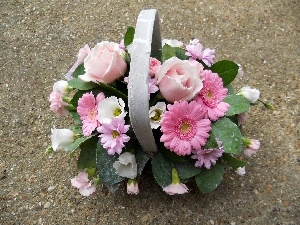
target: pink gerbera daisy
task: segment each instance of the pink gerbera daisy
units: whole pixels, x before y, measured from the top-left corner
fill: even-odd
[[[129,125],[125,125],[125,121],[123,117],[119,117],[117,118],[113,118],[111,122],[112,123],[104,123],[99,128],[98,126],[97,131],[102,134],[98,136],[102,139],[100,141],[103,146],[108,152],[109,155],[113,155],[116,153],[120,154],[122,152],[122,148],[125,147],[124,143],[128,142],[131,138],[125,134],[129,129]]]
[[[222,102],[222,101],[227,95],[227,88],[224,88],[223,85],[222,79],[219,77],[217,73],[213,73],[213,72],[209,70],[205,70],[203,71],[204,77],[205,79],[203,83],[203,87],[200,92],[195,98],[194,100],[198,102],[203,109],[205,109],[206,113],[205,114],[205,118],[209,118],[210,120],[215,121],[220,117],[224,116],[228,110],[230,106],[228,103]]]
[[[98,116],[97,107],[98,103],[104,99],[105,97],[103,93],[102,92],[97,95],[96,100],[92,93],[85,93],[80,99],[79,97],[77,111],[83,124],[82,127],[83,135],[85,136],[89,136],[94,131],[96,127],[100,125],[98,119],[97,121]]]
[[[165,147],[174,152],[178,155],[190,155],[192,148],[196,149],[200,149],[206,142],[206,140],[209,136],[208,132],[211,130],[211,121],[208,119],[204,119],[205,114],[198,103],[192,100],[189,104],[186,100],[181,102],[176,102],[172,105],[170,104],[167,106],[168,110],[164,115],[161,122],[161,130],[163,134],[159,140],[164,143]]]

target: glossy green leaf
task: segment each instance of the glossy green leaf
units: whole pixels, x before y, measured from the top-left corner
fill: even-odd
[[[96,136],[94,136],[84,142],[80,145],[80,154],[77,163],[77,169],[79,170],[83,170],[87,168],[92,168],[96,166],[96,151],[97,143],[99,138]]]
[[[85,70],[84,65],[83,63],[79,65],[75,70],[72,75],[74,78],[78,78],[79,75],[81,75],[85,74]]]
[[[126,33],[124,37],[124,45],[127,47],[129,45],[133,42],[135,32],[135,28],[131,26],[128,26],[127,29]]]
[[[158,184],[162,187],[165,187],[172,183],[172,163],[168,160],[159,152],[157,152],[152,159],[152,169],[153,175]]]
[[[75,78],[70,80],[69,79],[68,84],[74,88],[78,89],[79,90],[89,90],[94,88],[98,86],[99,85],[93,82],[86,82],[78,78]]]
[[[227,95],[233,95],[234,94],[234,90],[231,84],[229,84],[226,86],[224,87],[228,89]]]
[[[241,152],[242,148],[242,136],[240,130],[236,124],[234,123],[229,119],[224,117],[213,123],[212,124],[212,131],[211,131],[216,138],[221,141],[222,141],[222,145],[226,153],[232,153],[237,154]]]
[[[82,125],[82,122],[78,113],[74,111],[70,111],[70,113],[72,116],[74,120],[74,124],[77,125]]]
[[[209,133],[210,135],[206,142],[205,146],[203,146],[203,149],[210,149],[217,148],[219,147],[217,142],[216,139],[215,135],[211,132]]]
[[[227,60],[221,60],[223,61],[219,61],[212,65],[211,70],[216,73],[222,78],[223,84],[225,86],[226,86],[232,82],[235,78],[238,72],[238,68],[239,68],[237,64],[231,61]]]
[[[171,150],[166,149],[162,142],[158,143],[158,147],[162,155],[167,159],[173,162],[183,162],[185,161],[185,157],[181,156],[179,156],[175,153],[170,151]]]
[[[66,152],[70,152],[71,154],[83,143],[87,140],[93,137],[95,135],[92,135],[88,136],[83,136],[78,138],[71,144],[64,149]]]
[[[180,162],[175,163],[175,168],[177,169],[180,179],[185,179],[193,177],[201,172],[202,169],[193,165],[195,165],[195,161],[193,160],[189,160],[184,162],[178,163]]]
[[[125,178],[120,176],[116,174],[116,170],[113,167],[113,163],[118,160],[118,155],[109,155],[105,149],[103,148],[101,144],[98,144],[96,150],[96,164],[97,170],[102,181],[109,190],[113,193],[117,190],[120,185],[120,182],[124,180]]]
[[[234,170],[240,167],[244,167],[246,164],[246,162],[242,160],[236,158],[230,154],[226,153],[223,153],[223,154],[222,158],[226,161],[227,165],[233,168]]]
[[[223,99],[223,102],[225,102],[229,104],[230,106],[226,114],[226,116],[231,116],[237,114],[239,114],[243,112],[247,112],[249,109],[250,108],[250,104],[249,100],[244,97],[240,95],[228,95],[227,97]]]
[[[188,58],[185,54],[186,51],[183,49],[179,47],[171,47],[170,45],[166,44],[165,44],[162,49],[162,58],[163,62],[173,57],[176,57],[182,60],[187,60]]]
[[[204,193],[208,193],[216,189],[219,185],[223,179],[224,170],[224,166],[223,166],[219,164],[215,164],[217,165],[213,165],[210,169],[203,169],[202,172],[195,176],[195,180],[198,187],[200,191]]]

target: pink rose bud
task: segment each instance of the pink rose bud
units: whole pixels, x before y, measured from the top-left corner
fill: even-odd
[[[150,57],[150,69],[149,74],[152,76],[154,76],[156,72],[160,67],[161,66],[161,62],[155,58]]]
[[[139,189],[137,181],[134,179],[129,179],[127,185],[127,194],[132,194],[137,195],[139,193]]]

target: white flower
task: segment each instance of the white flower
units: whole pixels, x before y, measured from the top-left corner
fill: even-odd
[[[113,164],[113,168],[117,169],[116,170],[116,174],[120,176],[125,177],[132,179],[134,179],[137,175],[137,165],[135,157],[135,155],[129,152],[125,152],[119,156],[118,161],[115,161]]]
[[[110,123],[113,118],[117,118],[124,117],[126,116],[125,105],[124,101],[120,98],[118,99],[117,97],[113,96],[106,98],[99,103],[98,106],[98,121],[101,123]]]
[[[235,171],[238,175],[243,176],[246,174],[245,167],[240,167],[235,170]]]
[[[76,137],[76,134],[72,131],[68,129],[57,129],[53,128],[52,130],[51,128],[51,137],[52,147],[54,151],[59,150],[63,150],[69,145],[73,143]]]
[[[164,113],[166,110],[166,104],[163,102],[159,102],[154,106],[150,107],[149,114],[150,120],[150,124],[152,129],[156,129],[160,126],[160,122]]]
[[[163,39],[162,42],[162,46],[164,46],[166,44],[170,45],[172,47],[183,47],[183,42],[179,41],[175,39]]]
[[[246,86],[242,88],[238,91],[237,95],[241,95],[248,99],[251,103],[255,103],[259,98],[260,95],[260,91],[258,89],[252,88],[248,86]]]
[[[60,81],[56,81],[53,86],[53,91],[59,92],[63,94],[64,96],[67,93],[70,87],[68,84],[68,82],[64,80],[58,80]]]

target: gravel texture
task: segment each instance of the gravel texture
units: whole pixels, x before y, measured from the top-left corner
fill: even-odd
[[[135,1],[63,0],[0,0],[0,58],[1,62],[0,95],[0,224],[172,224],[237,225],[241,224],[284,225],[300,224],[300,162],[299,75],[299,40],[300,2],[296,0],[213,0],[192,0],[170,1],[142,0]],[[103,40],[107,40],[119,42],[128,25],[134,26],[139,12],[145,8],[156,8],[160,15],[162,36],[166,38],[177,38],[186,42],[193,37],[199,38],[205,47],[216,48],[217,59],[229,59],[239,63],[244,67],[245,77],[234,84],[236,89],[248,84],[262,91],[262,99],[270,101],[275,107],[274,111],[265,110],[262,105],[252,108],[244,128],[245,136],[260,139],[262,144],[258,153],[248,161],[246,176],[240,177],[231,171],[227,172],[223,182],[217,190],[212,193],[204,195],[198,192],[195,186],[190,185],[191,193],[181,196],[167,196],[147,172],[139,182],[140,192],[139,196],[127,196],[124,185],[116,194],[110,194],[105,187],[99,186],[95,194],[89,197],[82,197],[70,184],[70,179],[77,174],[75,161],[68,162],[68,155],[62,151],[47,157],[43,152],[50,143],[50,127],[67,128],[71,120],[57,117],[50,112],[48,100],[54,81],[60,80],[74,62],[78,50],[87,43],[91,46]]]

